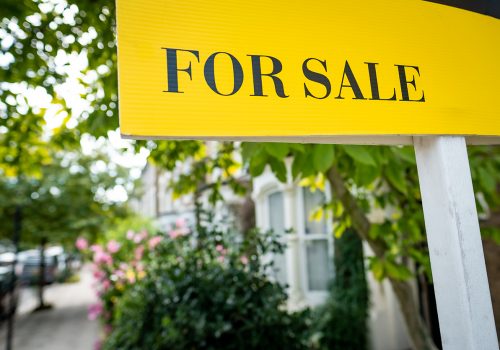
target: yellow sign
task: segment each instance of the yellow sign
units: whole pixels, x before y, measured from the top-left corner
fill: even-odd
[[[366,135],[424,135],[428,134],[500,136],[500,22],[495,13],[485,14],[420,0],[335,1],[201,0],[117,0],[118,50],[121,134],[128,138],[195,138],[224,137],[254,139],[274,137]]]

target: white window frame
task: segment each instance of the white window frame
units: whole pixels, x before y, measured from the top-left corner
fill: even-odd
[[[276,186],[274,186],[264,192],[263,191],[264,199],[264,203],[265,231],[272,229],[271,225],[270,214],[271,214],[269,200],[271,195],[278,193],[282,194],[281,195],[284,215],[286,215],[285,194],[283,188]],[[286,232],[289,228],[286,225],[286,220],[283,216],[283,224],[285,232],[274,232],[281,235],[278,239],[284,246],[283,255],[285,262],[284,267],[285,281],[287,290],[291,285],[291,281],[289,267],[290,262],[288,258],[288,241]],[[277,254],[270,252],[265,259],[275,260],[274,259],[277,255]],[[273,280],[278,282],[276,276],[275,271],[270,272],[270,276]],[[269,260],[265,261],[268,262]]]
[[[284,243],[287,244],[285,250],[287,285],[287,291],[289,298],[288,309],[300,309],[305,306],[313,307],[325,303],[330,291],[317,291],[309,290],[308,285],[307,254],[307,242],[316,239],[327,239],[328,245],[328,258],[330,278],[333,278],[333,227],[331,217],[326,218],[326,232],[317,234],[305,234],[305,221],[303,189],[297,182],[281,183],[270,170],[266,169],[263,174],[254,179],[252,196],[256,205],[256,224],[262,230],[270,230],[269,211],[269,196],[276,192],[283,192],[285,230],[292,229],[293,233],[285,235]],[[326,184],[324,193],[327,201],[331,198],[328,184]],[[264,257],[264,263],[274,258],[271,254]]]
[[[333,259],[334,253],[333,226],[331,216],[327,215],[325,218],[325,222],[326,232],[322,233],[306,233],[306,220],[304,192],[305,188],[301,186],[297,186],[295,192],[296,199],[297,206],[296,204],[297,225],[296,229],[299,242],[299,255],[302,281],[301,281],[307,302],[311,306],[315,306],[324,303],[328,297],[330,291],[326,290],[322,291],[312,290],[309,289],[307,262],[307,242],[317,240],[326,240],[328,249],[328,259],[329,281],[333,280]],[[326,185],[324,193],[327,204],[331,199],[329,188]]]

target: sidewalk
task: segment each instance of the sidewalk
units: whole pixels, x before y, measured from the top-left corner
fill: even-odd
[[[15,325],[13,350],[92,350],[99,333],[99,325],[97,321],[88,321],[87,316],[87,307],[96,300],[91,284],[93,279],[89,270],[84,268],[81,273],[81,281],[73,284],[57,284],[46,288],[45,295],[46,302],[51,304],[55,307],[50,310],[34,313],[30,313],[36,306],[36,291],[29,289],[22,290],[18,314]],[[5,348],[5,340],[6,328],[4,324],[0,332],[0,349]]]

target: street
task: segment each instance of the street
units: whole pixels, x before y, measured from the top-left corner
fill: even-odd
[[[37,304],[36,289],[22,289],[21,298],[15,325],[13,350],[92,350],[99,333],[99,326],[98,321],[91,321],[87,319],[87,307],[97,300],[91,286],[93,278],[89,270],[84,267],[80,273],[81,279],[78,283],[58,284],[47,287],[45,293],[46,302],[53,305],[53,309],[32,313]],[[6,325],[2,325],[0,332],[0,348],[4,348],[6,339]]]

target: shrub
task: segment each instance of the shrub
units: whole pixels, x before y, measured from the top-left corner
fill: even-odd
[[[272,268],[272,264],[263,264],[261,257],[270,252],[283,249],[271,233],[261,234],[254,232],[249,234],[242,240],[235,235],[213,229],[200,228],[198,234],[170,234],[171,238],[163,240],[150,255],[142,278],[126,289],[117,302],[113,317],[113,329],[104,343],[104,349],[140,350],[184,349],[307,349],[309,324],[307,312],[290,314],[284,309],[287,297],[283,287],[267,278],[266,270]]]
[[[122,230],[121,236],[116,229],[111,236],[114,238],[102,244],[95,244],[90,247],[84,238],[79,238],[75,244],[82,254],[92,261],[92,270],[95,280],[94,284],[99,301],[89,307],[89,319],[99,319],[104,325],[105,334],[110,332],[115,312],[115,305],[121,299],[125,292],[139,280],[145,276],[145,267],[149,262],[152,253],[164,236],[152,234],[146,230],[135,232],[131,230]],[[178,226],[177,230],[186,229]]]

